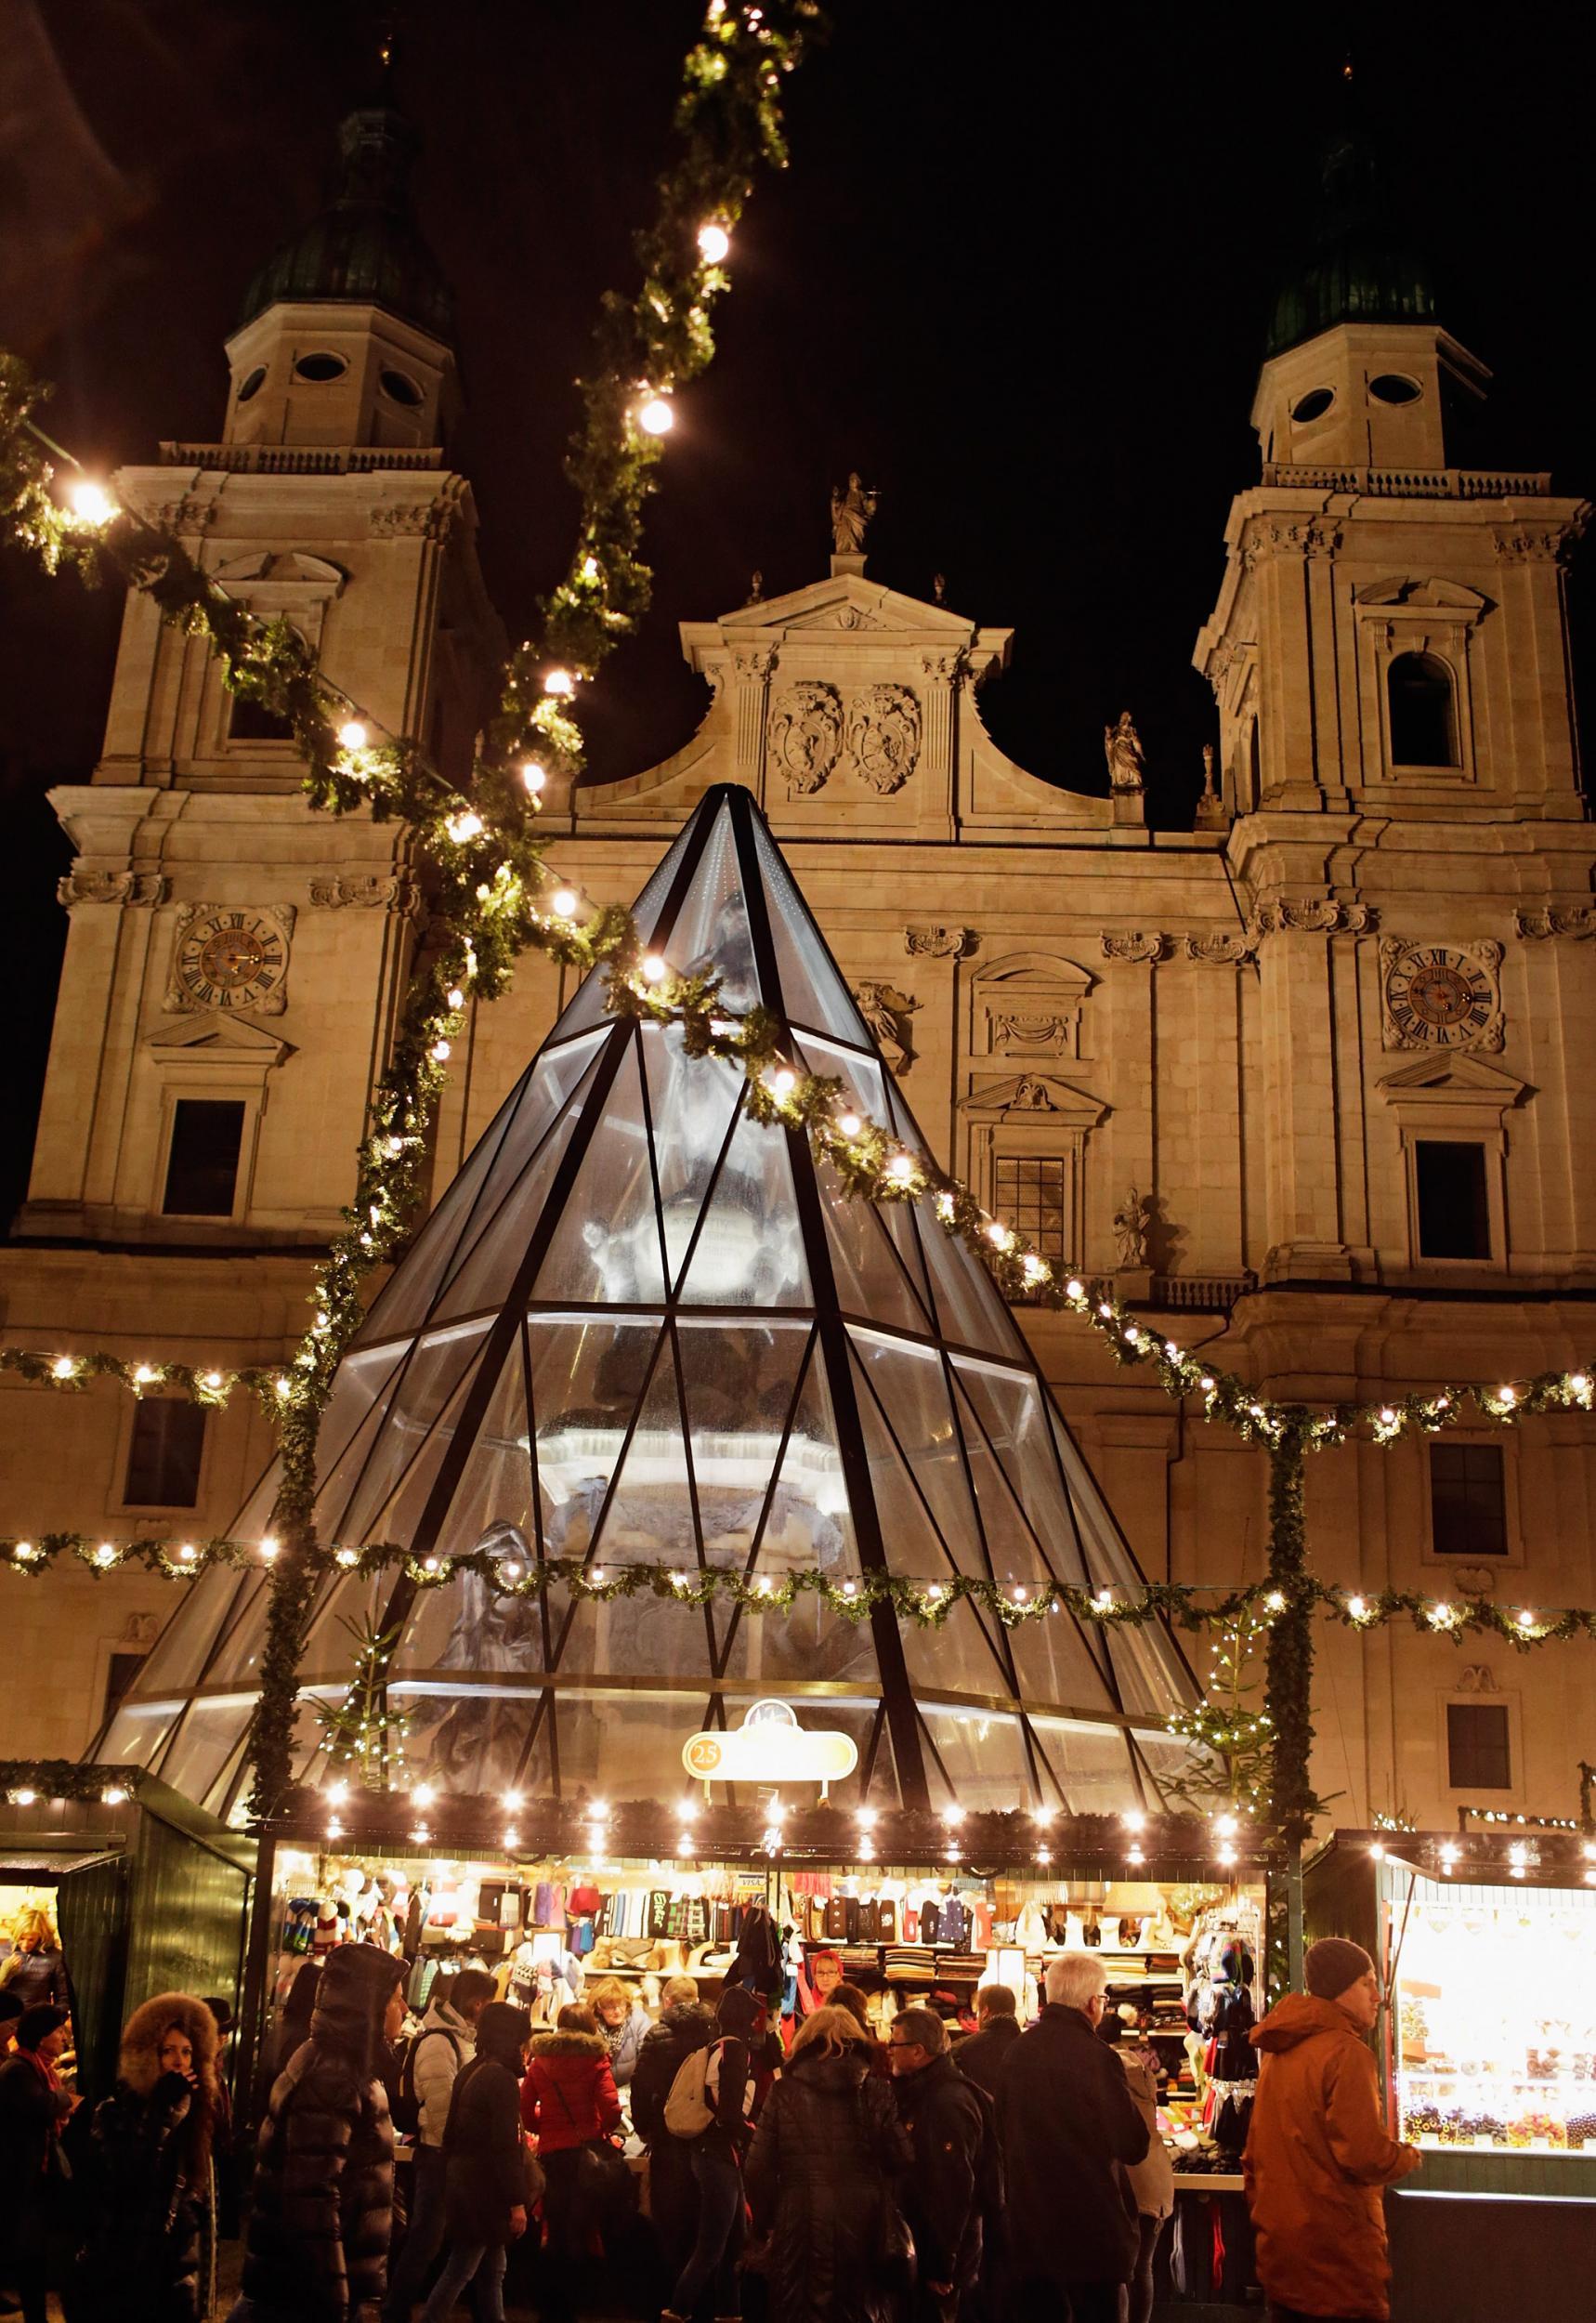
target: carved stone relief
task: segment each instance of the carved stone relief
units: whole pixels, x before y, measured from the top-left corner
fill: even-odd
[[[1536,910],[1514,912],[1514,932],[1524,940],[1537,941],[1558,938],[1581,940],[1596,935],[1596,905],[1563,908],[1550,906]]]
[[[407,873],[388,873],[313,874],[308,883],[309,901],[314,909],[337,909],[348,907],[366,909],[390,909],[402,913],[416,909],[420,899],[414,882]]]
[[[1105,931],[1101,938],[1103,954],[1105,959],[1151,964],[1164,957],[1168,945],[1168,938],[1162,932],[1125,931]]]
[[[790,794],[805,796],[818,790],[834,768],[842,746],[843,715],[839,695],[833,685],[803,679],[788,686],[772,698],[768,747],[772,765],[786,777]]]
[[[850,767],[878,795],[887,795],[900,788],[913,772],[919,755],[921,729],[920,703],[912,689],[901,685],[883,683],[863,689],[854,696],[847,713],[846,740]]]
[[[1278,898],[1258,906],[1249,923],[1249,933],[1254,939],[1279,932],[1367,933],[1379,925],[1376,908],[1363,904],[1348,904],[1327,899],[1295,899]]]
[[[914,1059],[910,1019],[922,1004],[913,996],[886,981],[867,980],[854,986],[854,994],[866,1023],[874,1036],[890,1069],[900,1078],[908,1071]]]
[[[1256,954],[1257,938],[1251,933],[1215,931],[1200,934],[1193,932],[1184,936],[1183,948],[1186,958],[1194,963],[1216,965],[1237,965],[1251,959]]]
[[[58,902],[69,909],[78,904],[117,904],[129,908],[152,908],[165,901],[170,883],[162,874],[126,870],[118,872],[94,871],[79,867],[60,878],[57,886]]]
[[[930,925],[906,926],[905,931],[905,949],[909,955],[955,959],[972,956],[977,951],[980,939],[976,931],[969,928]]]

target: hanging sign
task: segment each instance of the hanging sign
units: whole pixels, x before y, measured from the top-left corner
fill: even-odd
[[[851,1736],[840,1730],[800,1728],[791,1707],[778,1700],[767,1700],[751,1704],[739,1727],[727,1731],[702,1731],[690,1738],[683,1747],[683,1765],[690,1776],[706,1783],[741,1781],[759,1783],[817,1782],[824,1798],[831,1783],[849,1777],[857,1766],[857,1746]]]

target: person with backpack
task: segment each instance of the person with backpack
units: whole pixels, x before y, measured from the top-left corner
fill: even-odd
[[[491,2001],[481,2008],[477,2018],[474,2054],[455,2077],[440,2152],[444,2161],[446,2222],[449,2246],[445,2264],[423,2312],[422,2323],[447,2323],[458,2298],[472,2285],[477,2323],[504,2323],[503,2288],[508,2245],[526,2232],[529,2214],[528,2153],[520,2116],[520,2080],[531,2034],[530,2015],[509,2004]]]
[[[560,2010],[555,2030],[534,2037],[521,2094],[522,2121],[534,2139],[546,2181],[543,2201],[546,2234],[547,2279],[543,2309],[544,2323],[575,2323],[575,2265],[594,2232],[604,2231],[628,2173],[611,2140],[621,2123],[621,2108],[606,2046],[591,2010],[569,2004]]]
[[[931,2008],[910,2007],[896,2016],[889,2037],[893,2090],[900,2120],[913,2148],[914,2163],[900,2190],[918,2260],[913,2302],[914,2323],[952,2323],[961,2303],[981,2273],[984,2219],[1001,2211],[1001,2176],[994,2120],[984,2093],[957,2069],[943,2018]]]
[[[715,2323],[736,2323],[741,2313],[739,2266],[747,2227],[741,2161],[752,2136],[756,2057],[765,2052],[765,2004],[744,1986],[735,1984],[722,1992],[716,2012],[714,2039],[688,2055],[679,2068],[664,2110],[665,2128],[673,2135],[689,2141],[691,2168],[698,2193],[698,2227],[692,2251],[676,2280],[670,2305],[661,2312],[661,2323],[689,2323],[705,2290],[713,2283]]]
[[[633,2126],[648,2153],[648,2207],[667,2281],[673,2285],[687,2261],[696,2235],[697,2199],[689,2144],[673,2135],[665,2125],[665,2106],[677,2073],[688,2055],[713,2041],[716,2028],[713,2014],[700,2001],[696,1981],[686,1975],[670,1978],[663,1989],[661,2015],[641,2043],[630,2093]]]
[[[400,2062],[393,2115],[395,2131],[416,2138],[408,2233],[392,2276],[385,2312],[386,2323],[407,2323],[444,2240],[446,2176],[442,2147],[456,2078],[473,2057],[478,2020],[495,1996],[494,1979],[488,1972],[467,1968],[437,1991]]]

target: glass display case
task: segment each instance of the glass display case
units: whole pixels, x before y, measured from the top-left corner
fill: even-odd
[[[1394,1896],[1386,1902],[1390,1957],[1394,1966],[1392,2042],[1400,2135],[1419,2146],[1478,2154],[1596,2155],[1596,1892],[1502,1887],[1451,1893],[1420,1877],[1411,1896]]]

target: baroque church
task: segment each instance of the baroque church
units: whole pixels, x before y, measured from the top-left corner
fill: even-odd
[[[1217,708],[1210,778],[1191,832],[1149,829],[1133,729],[1110,738],[1111,794],[1079,795],[1028,775],[989,739],[981,697],[1008,663],[1011,632],[893,590],[851,546],[793,593],[682,624],[682,650],[710,696],[699,731],[662,766],[543,799],[551,860],[594,903],[638,897],[706,801],[747,796],[839,974],[927,1146],[1064,1269],[1106,1279],[1152,1322],[1276,1395],[1339,1400],[1535,1371],[1587,1355],[1596,1193],[1576,1157],[1593,1143],[1596,912],[1568,671],[1563,556],[1589,512],[1537,474],[1461,466],[1458,450],[1490,374],[1446,330],[1427,276],[1352,206],[1276,302],[1252,412],[1261,465],[1234,498],[1215,602],[1194,607],[1195,657]],[[304,1327],[309,1273],[352,1189],[355,1151],[427,909],[403,828],[309,811],[293,742],[136,592],[127,598],[102,755],[89,781],[51,794],[77,859],[59,893],[71,923],[29,1195],[0,1257],[0,1319],[17,1345],[242,1365],[285,1360]],[[172,444],[115,479],[124,505],[176,528],[216,582],[252,611],[293,621],[348,697],[463,776],[505,641],[478,570],[472,486],[448,462],[459,401],[449,291],[411,219],[405,125],[374,110],[345,123],[337,197],[249,286],[218,441]],[[1316,1456],[1308,1477],[1310,1559],[1327,1582],[1549,1607],[1596,1602],[1596,1437],[1582,1412]],[[1397,1813],[1439,1829],[1462,1806],[1569,1814],[1589,1746],[1577,1647],[1519,1660],[1505,1645],[1321,1625],[1314,1784],[1351,1824]],[[1148,1578],[1230,1585],[1261,1574],[1266,1539],[1262,1457],[1113,1364],[1076,1320],[1021,1305],[1011,1319],[1079,1451],[1067,1486]],[[108,1385],[58,1397],[7,1380],[0,1400],[11,1523],[122,1539],[261,1529],[271,1430],[245,1397],[221,1411]],[[75,1756],[150,1706],[171,1584],[65,1561],[44,1582],[8,1582],[2,1753]],[[573,1001],[577,979],[530,954],[456,1045],[432,1155],[437,1206]],[[1024,1724],[1029,1686],[1014,1668],[966,1699]]]

